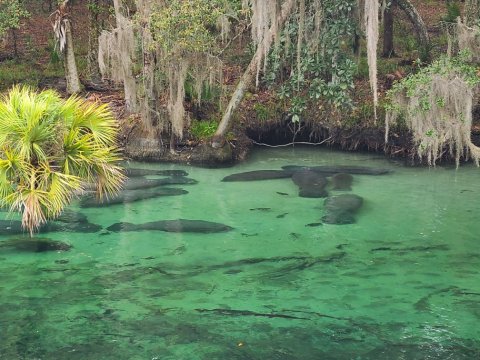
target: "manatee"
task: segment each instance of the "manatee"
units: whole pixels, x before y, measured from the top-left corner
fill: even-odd
[[[292,176],[292,180],[296,185],[300,187],[304,186],[308,186],[312,185],[325,187],[327,184],[327,180],[325,177],[318,173],[308,170],[300,170],[302,171],[295,172]]]
[[[96,207],[100,207],[118,204],[129,203],[142,200],[164,196],[171,196],[187,194],[189,192],[183,189],[163,187],[157,188],[143,189],[133,190],[127,190],[123,191],[116,195],[112,197],[103,199],[100,203],[96,198],[92,196],[88,196],[81,199],[80,206],[84,208]]]
[[[364,175],[381,175],[391,173],[391,170],[378,168],[373,168],[357,166],[344,166],[340,165],[334,166],[312,166],[310,167],[306,166],[288,165],[286,166],[282,166],[282,169],[287,171],[296,172],[303,170],[308,170],[323,174],[326,176],[330,176],[339,173],[357,174]]]
[[[351,190],[351,185],[353,181],[353,177],[351,174],[345,173],[337,173],[332,176],[331,179],[333,186],[333,190]]]
[[[62,213],[54,220],[56,221],[66,223],[83,223],[88,222],[87,216],[85,214],[68,209],[64,209]]]
[[[139,177],[151,175],[162,176],[188,176],[188,172],[181,170],[157,170],[151,169],[131,168],[126,168],[125,170],[125,174],[129,177]]]
[[[56,232],[70,232],[89,233],[98,232],[103,228],[99,225],[87,222],[69,223],[47,222],[47,223],[39,227],[38,231],[39,233]],[[0,235],[6,235],[19,234],[26,233],[26,230],[21,226],[21,221],[15,220],[11,221],[7,220],[0,220]]]
[[[298,193],[299,197],[308,198],[324,198],[328,196],[328,192],[323,188],[318,186],[311,186],[309,187],[304,187],[300,189]]]
[[[66,223],[61,225],[60,230],[57,230],[57,231],[85,233],[93,233],[98,232],[103,229],[100,225],[88,222],[80,222],[76,223]],[[41,232],[47,232],[42,230],[41,230]]]
[[[322,216],[322,221],[327,224],[335,224],[339,225],[344,224],[350,224],[355,222],[354,213],[361,207],[363,203],[363,198],[357,195],[351,194],[344,194],[328,197],[324,202],[324,208],[325,212],[323,218]]]
[[[329,197],[324,201],[324,205],[326,210],[336,211],[339,210],[354,211],[358,210],[362,206],[363,202],[363,198],[357,195],[353,194],[340,194],[342,195],[337,195]]]
[[[257,170],[255,171],[243,172],[230,175],[223,178],[222,181],[228,182],[235,181],[248,181],[267,180],[287,178],[291,177],[293,172],[284,170]]]
[[[9,235],[26,233],[27,231],[23,228],[22,227],[21,221],[15,220],[9,221],[11,220],[0,220],[0,235]],[[39,230],[45,230],[48,226],[48,229],[55,231],[60,231],[61,227],[60,225],[54,224],[46,224],[42,226],[41,226]],[[45,231],[43,232],[47,232],[49,231]]]
[[[210,233],[226,232],[232,230],[232,227],[219,223],[200,220],[194,220],[178,219],[176,220],[165,220],[149,222],[141,224],[136,224],[125,222],[116,223],[108,227],[107,230],[115,232],[144,231],[144,230],[155,231],[175,232]]]
[[[0,242],[0,249],[13,249],[17,251],[24,252],[37,252],[60,251],[68,251],[73,247],[70,245],[62,242],[56,241],[46,238],[35,238],[24,237],[20,238],[16,238],[5,241]]]
[[[164,185],[191,184],[195,184],[199,182],[197,180],[182,176],[173,176],[175,177],[170,177],[158,179],[149,179],[138,177],[129,178],[126,182],[123,188],[126,190],[132,190],[145,189]]]
[[[340,225],[347,224],[351,224],[355,223],[355,219],[352,213],[348,211],[340,211],[336,212],[330,211],[332,212],[327,212],[321,219],[323,223],[328,224]]]
[[[299,196],[309,198],[316,198],[325,197],[329,195],[325,190],[325,186],[327,185],[327,181],[325,177],[321,174],[308,170],[301,170],[292,174],[292,180],[299,188]]]

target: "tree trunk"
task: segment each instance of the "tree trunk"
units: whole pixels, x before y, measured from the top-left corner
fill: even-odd
[[[480,18],[480,0],[466,0],[465,3],[465,23],[468,27],[472,27],[479,24]]]
[[[385,10],[384,14],[384,18],[383,49],[382,56],[386,58],[395,57],[394,44],[394,32],[393,5],[393,1],[390,6]]]
[[[212,148],[219,148],[223,146],[225,137],[235,111],[243,99],[246,90],[255,78],[257,68],[259,67],[266,52],[265,50],[270,48],[272,44],[274,35],[272,27],[270,27],[268,34],[264,37],[262,41],[258,46],[256,51],[252,59],[237,85],[220,123],[212,139]],[[281,28],[289,16],[295,4],[295,0],[288,0],[283,4],[281,12],[278,17],[277,26]]]
[[[101,76],[98,61],[98,39],[101,32],[101,28],[99,20],[100,6],[101,0],[89,0],[87,4],[88,9],[89,31],[88,45],[87,68],[88,76],[91,81],[97,83],[101,81]]]
[[[413,25],[419,39],[420,45],[424,53],[428,58],[429,49],[430,45],[429,44],[429,37],[425,23],[416,9],[409,0],[394,0],[397,6],[405,12],[410,21]]]
[[[15,28],[12,28],[11,30],[13,42],[14,52],[14,57],[17,58],[18,58],[18,54],[17,37],[17,32]]]
[[[131,113],[137,112],[138,108],[137,95],[137,81],[133,73],[133,63],[136,61],[135,56],[135,35],[132,21],[126,18],[123,14],[122,2],[119,0],[113,0],[116,24],[116,27],[113,31],[115,42],[117,46],[118,58],[116,59],[120,68],[121,78],[124,88],[124,95],[126,103],[126,110]],[[119,78],[114,80],[120,80]]]
[[[138,100],[144,126],[148,133],[155,137],[159,134],[157,127],[159,120],[158,97],[158,84],[155,78],[155,70],[157,67],[156,53],[153,49],[154,41],[150,30],[149,17],[151,12],[152,2],[148,0],[137,0],[137,14],[141,26],[139,29],[141,43],[143,68],[139,86],[142,90]]]
[[[117,27],[121,26],[120,25],[118,21],[119,17],[124,15],[122,13],[122,8],[120,0],[113,0],[115,16],[115,18],[117,21]]]
[[[67,93],[70,94],[76,93],[81,91],[80,82],[77,69],[73,47],[73,40],[71,30],[71,24],[69,19],[64,19],[65,26],[66,40],[66,44],[64,52],[64,58],[65,74],[67,86]]]

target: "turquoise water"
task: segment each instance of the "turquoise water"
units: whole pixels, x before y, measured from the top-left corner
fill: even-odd
[[[189,190],[187,195],[158,198],[100,208],[71,208],[85,214],[90,221],[105,228],[96,233],[56,232],[38,235],[73,245],[71,251],[29,253],[2,246],[14,236],[0,236],[0,359],[355,359],[480,359],[480,259],[478,214],[480,210],[480,170],[472,166],[425,168],[408,168],[379,156],[297,148],[287,149],[258,150],[244,163],[228,169],[206,169],[176,165],[131,163],[133,167],[186,170],[199,184],[174,186]],[[262,169],[276,169],[291,164],[310,165],[350,165],[388,168],[395,172],[380,176],[355,175],[351,193],[364,197],[364,205],[356,215],[356,224],[305,226],[319,221],[323,214],[323,199],[299,198],[297,186],[289,179],[248,182],[220,182],[222,178],[233,173]],[[155,231],[113,233],[104,229],[118,222],[139,223],[180,218],[213,221],[234,227],[232,231],[212,234],[174,233]]]

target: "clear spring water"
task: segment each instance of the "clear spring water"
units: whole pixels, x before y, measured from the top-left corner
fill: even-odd
[[[231,232],[208,234],[152,232],[48,233],[41,236],[73,245],[69,252],[25,253],[0,246],[0,359],[13,359],[303,359],[480,359],[480,262],[479,233],[480,193],[479,170],[473,166],[425,168],[407,168],[376,155],[333,152],[325,150],[296,148],[255,151],[247,162],[228,169],[209,169],[163,164],[131,164],[135,167],[158,169],[185,169],[199,184],[182,186],[189,194],[93,209],[78,209],[88,216],[89,221],[106,227],[121,220],[136,223],[167,219],[198,219],[224,223],[234,228]],[[390,168],[394,173],[381,176],[355,175],[352,192],[364,197],[364,205],[357,215],[356,224],[304,226],[318,222],[323,213],[323,200],[297,197],[297,187],[288,179],[251,182],[220,182],[223,177],[232,173],[261,169],[277,169],[286,164],[319,165],[339,164]],[[0,243],[15,236],[1,236]]]

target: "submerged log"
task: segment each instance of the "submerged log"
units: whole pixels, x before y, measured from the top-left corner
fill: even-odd
[[[260,313],[252,311],[246,310],[223,309],[219,308],[211,309],[203,309],[199,308],[194,310],[201,313],[211,313],[216,315],[231,316],[253,316],[257,317],[278,318],[289,319],[306,320],[310,320],[309,318],[289,315],[285,314],[277,313]]]
[[[412,252],[417,251],[421,252],[426,251],[439,250],[446,251],[450,249],[447,244],[438,244],[440,245],[420,246],[408,247],[402,248],[384,247],[380,247],[372,249],[369,251],[372,252],[388,251],[395,252]]]
[[[237,260],[209,266],[209,270],[214,270],[248,265],[264,263],[296,262],[296,269],[305,269],[319,263],[329,263],[343,258],[347,254],[344,252],[339,252],[328,255],[322,257],[302,256],[280,256],[268,258],[249,258]]]

